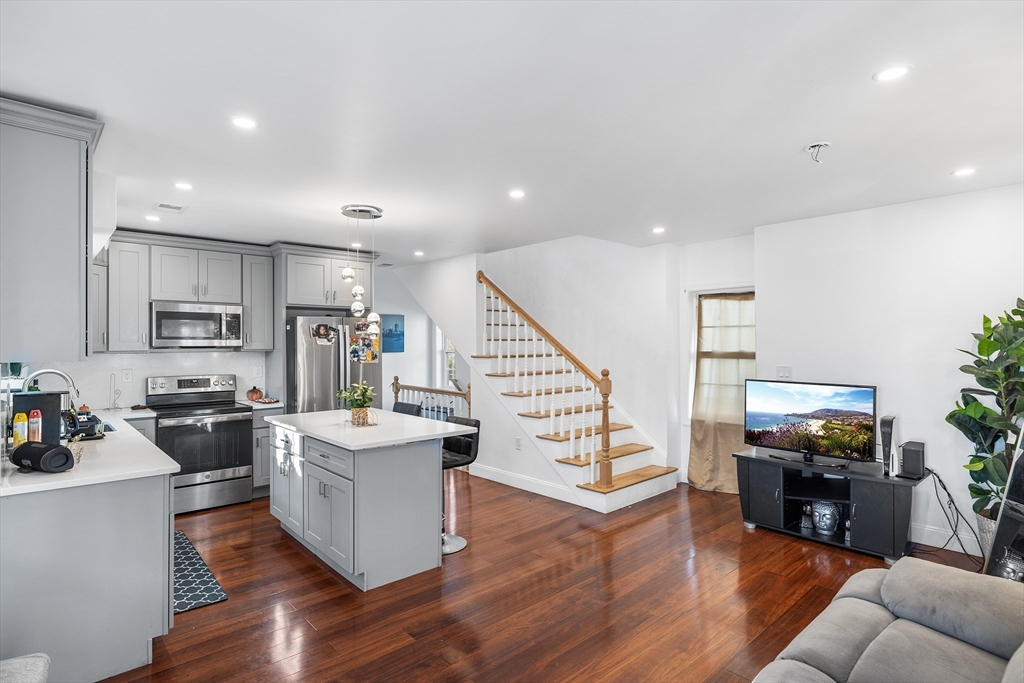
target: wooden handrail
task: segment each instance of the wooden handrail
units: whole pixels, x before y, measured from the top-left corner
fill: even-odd
[[[463,391],[421,386],[401,384],[398,376],[395,376],[391,387],[393,391],[395,403],[399,401],[399,395],[402,390],[406,390],[415,392],[437,394],[463,398],[466,402],[467,406],[467,411],[471,417],[471,384],[467,384],[467,388]]]
[[[562,344],[553,337],[549,332],[527,313],[481,271],[477,271],[477,281],[483,283],[520,316],[531,327],[536,330],[538,334],[555,348],[596,385],[601,381],[601,376],[591,370]]]

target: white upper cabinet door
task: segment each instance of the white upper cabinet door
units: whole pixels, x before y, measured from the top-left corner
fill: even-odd
[[[107,338],[108,333],[107,314],[108,297],[107,286],[108,282],[107,275],[107,267],[100,265],[92,265],[90,285],[88,295],[90,299],[89,338],[88,355],[107,352]]]
[[[149,322],[150,246],[130,243],[111,242],[108,251],[108,352],[145,351],[149,350]]]
[[[356,299],[351,292],[356,285],[363,287],[364,291],[361,300],[367,310],[371,310],[372,289],[370,278],[370,269],[368,264],[342,259],[332,259],[332,295],[331,306],[349,308]],[[355,273],[355,279],[350,282],[345,282],[342,277],[342,271],[349,266]]]
[[[151,250],[151,300],[188,301],[199,301],[198,275],[199,271],[199,254],[197,250],[173,247],[153,246]]]
[[[286,300],[288,305],[298,305],[325,306],[332,305],[330,301],[333,291],[331,284],[331,270],[332,262],[330,258],[311,257],[290,254],[286,256],[287,279],[287,293]]]
[[[243,326],[243,350],[272,350],[274,342],[274,294],[273,277],[274,263],[272,257],[245,255],[241,257],[243,280],[242,284]]]
[[[199,262],[199,301],[204,302],[229,303],[238,304],[242,303],[242,278],[241,255],[236,253],[217,252],[200,250],[198,254]]]

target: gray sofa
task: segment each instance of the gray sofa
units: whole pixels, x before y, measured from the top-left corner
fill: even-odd
[[[850,577],[827,608],[806,627],[778,656],[755,677],[755,683],[850,683],[980,681],[996,683],[1024,683],[1024,584],[906,557],[887,569],[867,569]]]

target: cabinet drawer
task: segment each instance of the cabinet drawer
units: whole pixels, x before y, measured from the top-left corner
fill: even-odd
[[[271,425],[271,443],[274,448],[297,455],[301,455],[302,440],[301,436],[292,431],[283,429],[277,426]]]
[[[265,421],[265,417],[270,416],[283,414],[283,408],[277,408],[275,409],[261,409],[253,410],[253,428],[256,429],[263,427],[268,427],[271,425]]]
[[[354,479],[354,453],[333,445],[310,438],[305,438],[303,451],[304,459],[329,471],[349,479]]]

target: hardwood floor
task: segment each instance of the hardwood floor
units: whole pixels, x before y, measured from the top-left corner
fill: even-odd
[[[229,600],[177,615],[171,633],[153,642],[153,664],[118,676],[111,681],[561,681],[748,681],[827,605],[847,577],[864,568],[886,566],[880,559],[742,525],[737,496],[702,492],[685,486],[607,516],[454,471],[447,472],[448,527],[469,539],[468,549],[443,559],[443,567],[364,593],[344,581],[282,531],[269,512],[268,499],[178,517],[176,527],[186,533],[229,595]],[[947,563],[962,556],[944,551],[923,557]]]

